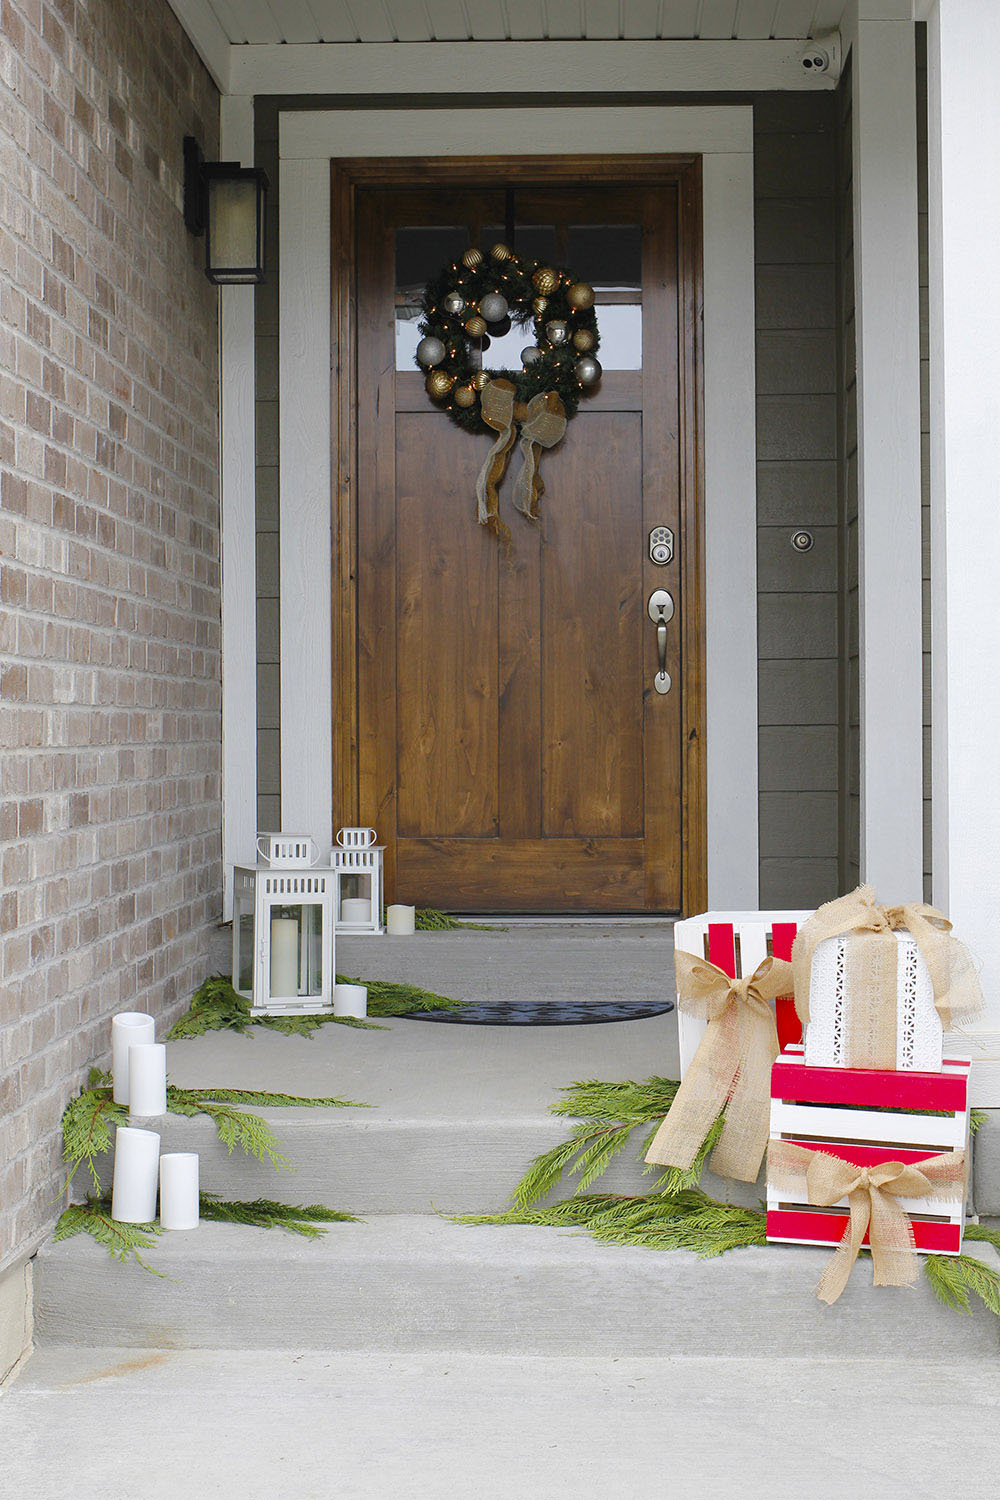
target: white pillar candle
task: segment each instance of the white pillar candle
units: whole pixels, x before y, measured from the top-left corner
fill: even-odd
[[[146,1118],[164,1115],[167,1109],[166,1094],[166,1048],[164,1044],[148,1043],[129,1046],[129,1115],[134,1118]]]
[[[199,1158],[197,1153],[167,1153],[160,1157],[160,1225],[167,1230],[191,1230],[199,1225]]]
[[[114,1016],[112,1022],[112,1044],[113,1098],[115,1103],[127,1105],[129,1101],[129,1048],[136,1044],[152,1044],[155,1040],[155,1022],[153,1017],[144,1013],[124,1012]]]
[[[415,908],[411,906],[396,904],[387,907],[387,932],[391,935],[409,935],[415,933]]]
[[[125,1126],[118,1128],[116,1134],[111,1217],[115,1220],[133,1223],[151,1223],[155,1219],[156,1209],[160,1136],[157,1132]]]
[[[371,902],[369,898],[343,898],[341,902],[341,921],[346,924],[369,925],[371,921]]]
[[[362,1019],[367,1016],[367,987],[363,985],[337,983],[334,987],[333,1010],[334,1015]]]
[[[299,923],[293,918],[276,917],[271,919],[270,932],[270,995],[275,996],[296,996],[298,991],[299,941]]]

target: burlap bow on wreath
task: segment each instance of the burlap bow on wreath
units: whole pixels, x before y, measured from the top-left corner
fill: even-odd
[[[520,424],[520,446],[523,456],[523,466],[515,485],[514,506],[529,519],[538,520],[538,502],[545,490],[538,468],[541,450],[550,448],[560,441],[566,430],[567,420],[562,401],[555,391],[536,394],[526,403],[517,402],[514,384],[502,377],[488,382],[481,394],[481,413],[483,421],[498,433],[476,481],[477,520],[507,542],[511,533],[499,515],[498,486],[504,477]]]
[[[711,1169],[720,1175],[749,1182],[757,1178],[769,1136],[770,1069],[779,1051],[774,1013],[768,1001],[792,994],[792,971],[788,962],[766,958],[748,978],[732,978],[710,962],[678,949],[674,954],[679,1008],[687,1014],[708,1021],[708,1027],[645,1159],[649,1163],[690,1169],[714,1121],[725,1108],[723,1131],[711,1159]]]
[[[818,1299],[832,1305],[843,1292],[867,1232],[874,1268],[874,1285],[906,1286],[915,1282],[919,1271],[912,1225],[908,1215],[896,1199],[954,1199],[962,1196],[966,1167],[964,1151],[936,1155],[911,1166],[896,1160],[863,1168],[825,1151],[809,1150],[790,1141],[772,1141],[768,1148],[768,1183],[780,1192],[801,1193],[803,1178],[809,1204],[828,1208],[847,1197],[850,1211],[843,1235],[817,1286]]]

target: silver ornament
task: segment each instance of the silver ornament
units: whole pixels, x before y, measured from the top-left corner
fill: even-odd
[[[542,351],[538,346],[530,345],[521,350],[520,358],[523,366],[527,367],[535,363],[541,356]]]
[[[575,376],[581,386],[590,386],[595,384],[600,380],[602,373],[602,367],[597,359],[592,356],[586,355],[577,360],[574,367]]]
[[[566,322],[559,320],[553,320],[545,325],[545,335],[549,342],[555,346],[561,345],[566,342],[568,335],[568,328]]]
[[[416,350],[416,356],[419,363],[425,368],[431,368],[441,363],[445,357],[446,351],[444,343],[437,337],[428,335],[421,339]]]
[[[456,291],[452,291],[445,296],[442,303],[444,311],[451,315],[457,315],[463,312],[466,306],[465,300],[461,294]]]
[[[491,292],[484,295],[480,300],[479,306],[481,315],[490,323],[500,322],[508,313],[508,302],[499,292]]]

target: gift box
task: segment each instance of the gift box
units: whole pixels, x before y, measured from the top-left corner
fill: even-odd
[[[810,1018],[804,1034],[805,1062],[809,1065],[843,1067],[848,1065],[847,1047],[851,1005],[869,1006],[876,998],[869,992],[860,995],[852,994],[849,976],[848,945],[858,939],[853,936],[841,936],[823,941],[816,949],[811,963]],[[895,1010],[895,1068],[935,1073],[942,1067],[944,1029],[936,1007],[929,970],[912,935],[896,931]]]
[[[969,1060],[946,1059],[938,1071],[866,1070],[808,1065],[801,1045],[785,1050],[772,1067],[771,1120],[767,1186],[767,1239],[775,1242],[837,1246],[844,1238],[851,1209],[846,1195],[825,1206],[811,1201],[804,1171],[808,1154],[820,1152],[850,1166],[853,1177],[866,1170],[877,1178],[879,1168],[890,1162],[925,1171],[933,1179],[931,1192],[918,1196],[897,1196],[894,1201],[909,1217],[915,1249],[947,1255],[960,1255],[966,1207],[969,1155]],[[803,1153],[781,1151],[785,1142]]]

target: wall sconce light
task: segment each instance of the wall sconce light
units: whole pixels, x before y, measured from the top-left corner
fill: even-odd
[[[187,135],[184,139],[184,222],[190,233],[205,237],[205,274],[211,282],[221,285],[262,283],[265,274],[264,251],[268,180],[263,170],[231,162],[206,163],[196,138]]]

